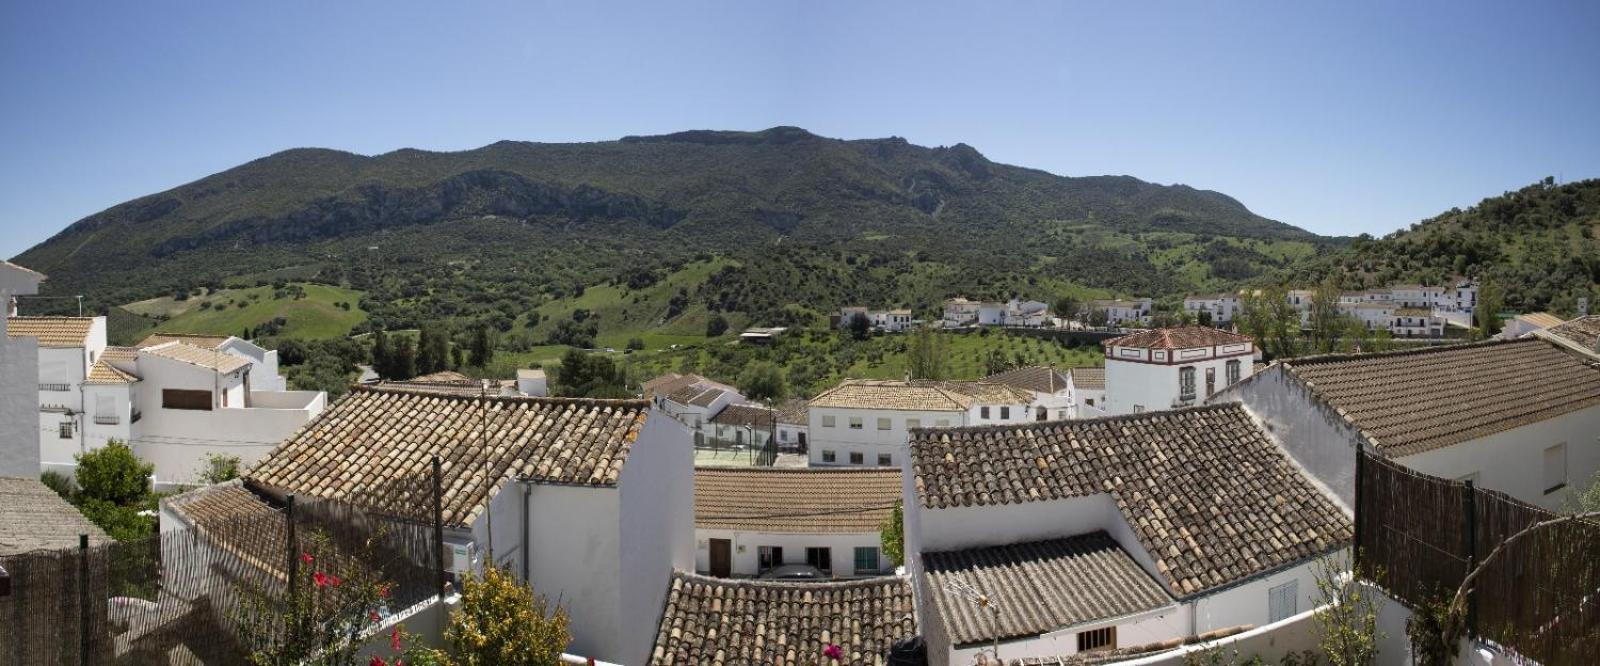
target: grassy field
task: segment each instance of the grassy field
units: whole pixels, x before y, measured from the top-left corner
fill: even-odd
[[[667,321],[670,300],[681,290],[693,294],[712,274],[733,262],[722,257],[707,261],[693,262],[667,275],[653,285],[639,289],[629,289],[626,285],[612,284],[587,287],[581,295],[547,302],[538,307],[540,322],[529,330],[536,339],[544,339],[559,321],[571,318],[574,310],[587,310],[600,324],[601,333],[596,340],[596,346],[622,349],[631,337],[642,337],[648,350],[676,344],[691,344],[705,341],[704,331],[711,315],[699,304],[686,307],[680,314]],[[745,322],[729,320],[736,329]]]
[[[297,284],[303,291],[303,296],[287,293],[275,293],[274,287],[227,288],[182,300],[164,297],[123,305],[124,310],[163,321],[155,328],[161,332],[239,335],[245,330],[281,318],[286,321],[277,336],[308,339],[313,338],[341,337],[348,334],[351,328],[366,319],[366,313],[358,308],[362,292],[319,284]]]

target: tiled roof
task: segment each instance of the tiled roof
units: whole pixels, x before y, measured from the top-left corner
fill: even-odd
[[[183,342],[172,342],[152,347],[144,348],[143,352],[156,356],[214,370],[224,374],[230,373],[250,365],[250,360],[233,354],[200,347]]]
[[[1562,324],[1563,320],[1547,312],[1536,312],[1534,313],[1519,314],[1515,318],[1523,321],[1540,328],[1549,328]]]
[[[216,349],[228,340],[229,336],[172,333],[153,333],[134,346],[144,348],[165,344],[169,342],[181,342],[207,349]]]
[[[1255,625],[1236,625],[1206,632],[1193,636],[1106,650],[1094,650],[1066,655],[1042,656],[1029,656],[1011,660],[1009,666],[1093,666],[1122,662],[1173,650],[1186,645],[1209,642],[1236,635],[1253,629]]]
[[[37,338],[39,347],[48,348],[84,348],[95,318],[91,317],[22,316],[8,318],[6,328],[8,337],[30,337]]]
[[[1546,329],[1546,333],[1563,339],[1592,352],[1600,351],[1600,315],[1588,315]]]
[[[29,478],[0,477],[0,544],[0,556],[14,555],[35,550],[73,548],[79,546],[79,534],[88,534],[92,546],[112,541],[103,531],[88,520],[74,507],[38,480]]]
[[[844,533],[877,532],[902,494],[900,469],[702,467],[695,470],[695,522],[697,527],[783,533]]]
[[[1118,617],[1163,607],[1175,603],[1162,586],[1152,578],[1104,531],[1070,537],[956,551],[923,553],[922,559],[932,597],[951,641],[958,646],[990,641],[1031,637],[1102,619]],[[993,600],[999,613],[980,608],[947,586],[953,584],[968,586]]]
[[[988,376],[982,381],[1003,384],[1025,390],[1043,393],[1054,393],[1065,389],[1067,385],[1067,377],[1060,371],[1048,366],[1026,366]]]
[[[43,273],[21,266],[11,262],[0,259],[0,265],[1,265],[27,273],[38,277],[42,279],[46,277]]]
[[[127,384],[140,381],[139,377],[119,369],[102,359],[94,363],[91,367],[84,383],[94,385]]]
[[[1102,345],[1109,347],[1121,347],[1155,349],[1183,349],[1245,343],[1253,341],[1249,336],[1230,332],[1207,326],[1183,326],[1185,327],[1153,329],[1139,332],[1103,341]]]
[[[1351,520],[1306,478],[1239,404],[1225,404],[1135,415],[1017,425],[913,431],[909,459],[921,503],[931,509],[970,506],[996,506],[1109,493],[1144,548],[1153,557],[1170,594],[1182,598],[1315,556],[1351,539]]]
[[[432,454],[443,458],[444,520],[453,526],[471,524],[509,476],[544,483],[592,486],[616,486],[624,462],[649,412],[645,401],[515,397],[470,398],[356,386],[351,392],[272,451],[249,475],[253,481],[282,490],[360,504],[364,488],[421,479],[429,474]]]
[[[912,593],[908,578],[886,577],[844,582],[806,583],[721,579],[679,572],[670,580],[665,605],[650,663],[659,666],[686,664],[722,665],[759,664],[796,666],[826,663],[821,651],[830,643],[841,646],[843,653],[840,664],[887,664],[887,652],[894,641],[916,635]]]
[[[698,375],[669,373],[648,381],[641,385],[646,398],[658,395],[683,405],[709,406],[726,393],[736,393],[733,388]]]
[[[107,362],[127,365],[136,363],[138,349],[134,347],[108,346],[102,352],[99,360]]]
[[[1428,308],[1408,308],[1404,307],[1395,309],[1393,314],[1405,317],[1428,317],[1433,316],[1433,311]]]
[[[1082,390],[1105,390],[1105,373],[1104,368],[1077,367],[1069,370],[1075,388]]]
[[[1382,353],[1319,356],[1285,361],[1285,369],[1382,450],[1391,455],[1403,456],[1448,446],[1600,404],[1600,370],[1540,339],[1517,339]]]
[[[423,382],[471,382],[476,384],[477,380],[459,372],[451,370],[445,370],[437,372],[413,377],[410,381]]]
[[[969,381],[877,380],[847,379],[809,401],[809,407],[909,410],[926,411],[963,411],[975,404],[1014,404],[1031,402],[1031,396],[1022,391],[1002,384]]]
[[[477,380],[455,381],[423,381],[419,379],[412,380],[380,381],[372,386],[379,388],[400,391],[469,397],[477,397],[485,394],[486,390],[483,382]],[[495,387],[487,390],[488,395],[498,395],[499,389]]]
[[[774,423],[774,410],[757,405],[743,404],[738,404],[727,406],[710,419],[711,423],[743,427],[751,426],[758,430],[765,431],[773,427]]]
[[[786,401],[778,406],[777,415],[777,422],[782,424],[801,425],[808,425],[808,415],[809,405],[806,400],[797,398]]]

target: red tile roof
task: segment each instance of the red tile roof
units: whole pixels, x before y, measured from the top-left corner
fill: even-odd
[[[1238,334],[1206,326],[1184,326],[1186,327],[1154,329],[1143,331],[1103,341],[1103,346],[1154,349],[1184,349],[1252,342],[1252,338],[1246,335]]]

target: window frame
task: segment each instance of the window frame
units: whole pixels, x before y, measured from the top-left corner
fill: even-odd
[[[835,451],[831,450],[821,450],[821,460],[825,463],[833,463],[837,462],[837,456]]]
[[[1114,625],[1085,631],[1078,632],[1076,636],[1078,648],[1078,652],[1107,651],[1117,649],[1117,627]]]
[[[1179,368],[1179,379],[1178,383],[1179,395],[1179,400],[1191,400],[1195,399],[1197,394],[1196,379],[1196,371],[1194,366],[1185,366]]]
[[[882,565],[883,561],[879,547],[865,546],[856,546],[853,550],[853,562],[854,572],[858,575],[865,573],[879,573],[883,571]],[[863,567],[863,555],[870,554],[872,567]]]
[[[888,417],[878,417],[876,420],[876,429],[879,431],[887,431],[892,430],[892,419]]]
[[[850,430],[863,430],[864,428],[863,417],[848,417],[847,425]]]
[[[856,465],[864,465],[864,453],[860,452],[849,452],[849,464]]]
[[[783,547],[779,546],[758,546],[758,574],[783,565]]]
[[[1543,494],[1548,495],[1564,489],[1568,485],[1567,442],[1559,442],[1543,449],[1542,458],[1542,478],[1544,489]],[[1550,455],[1553,451],[1559,454],[1558,467],[1559,479],[1553,481]]]
[[[881,467],[888,467],[893,466],[892,459],[892,455],[887,453],[877,454],[877,464]]]
[[[1009,406],[1000,406],[999,409],[1000,420],[1010,420],[1010,411],[1011,411]]]
[[[920,418],[907,418],[905,421],[905,426],[908,431],[912,429],[921,428],[922,426]]]
[[[1298,614],[1298,579],[1293,579],[1279,585],[1273,586],[1268,589],[1268,601],[1269,623],[1277,622]]]
[[[1230,359],[1225,364],[1225,377],[1226,385],[1230,386],[1241,380],[1241,362],[1237,359]]]
[[[162,389],[162,409],[193,411],[214,411],[212,391],[207,390],[182,389]],[[204,406],[200,406],[202,397]]]
[[[806,547],[806,563],[830,575],[832,574],[831,547]]]
[[[986,420],[990,418],[990,408],[987,406],[980,406],[980,412],[979,417]]]

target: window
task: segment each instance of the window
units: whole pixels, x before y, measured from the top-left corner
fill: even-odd
[[[1269,599],[1269,622],[1275,622],[1294,616],[1297,612],[1298,590],[1297,592],[1298,580],[1292,580],[1286,583],[1268,589]]]
[[[877,429],[881,431],[886,431],[891,429],[891,419],[881,417],[877,419]]]
[[[827,547],[808,547],[806,550],[806,563],[824,572],[831,572],[831,549]]]
[[[980,409],[980,418],[985,419],[990,419],[990,408],[987,406],[982,406]]]
[[[163,400],[162,405],[165,409],[194,410],[204,410],[208,411],[212,409],[211,392],[203,390],[164,389],[162,393]]]
[[[1226,381],[1229,386],[1241,380],[1241,364],[1238,359],[1226,361]]]
[[[1094,406],[1096,401],[1092,398],[1087,398],[1085,403],[1089,406]]]
[[[849,428],[852,429],[859,430],[863,428],[863,423],[861,417],[849,417]]]
[[[758,571],[763,572],[783,564],[782,547],[766,546],[760,546],[758,549]]]
[[[821,423],[822,427],[826,427],[831,428],[836,426],[836,417],[832,415],[823,415]]]
[[[853,452],[849,454],[850,464],[859,465],[864,464],[864,454],[860,452]]]
[[[1146,410],[1143,405],[1134,404],[1133,407],[1133,413],[1136,414],[1142,413]]]
[[[73,436],[73,425],[72,421],[63,421],[59,423],[58,430],[59,439],[71,439]]]
[[[906,421],[906,427],[908,430],[921,427],[921,423],[920,419],[912,418],[907,418]]]
[[[892,466],[892,458],[890,454],[877,454],[877,465],[885,467]]]
[[[1215,369],[1209,366],[1206,370],[1206,394],[1209,398],[1214,393],[1215,389]]]
[[[1003,420],[1010,420],[1010,406],[1001,406],[1000,409],[1000,418]]]
[[[854,550],[854,570],[856,574],[868,573],[872,573],[880,571],[880,566],[879,549],[874,547],[856,547]]]
[[[936,422],[936,426],[942,428],[949,427],[950,423],[948,419],[938,419]]]
[[[1116,648],[1116,627],[1113,626],[1077,633],[1078,652],[1084,652],[1096,650],[1107,650]]]
[[[1545,494],[1555,492],[1565,487],[1567,482],[1566,473],[1566,443],[1560,443],[1545,449],[1543,455],[1543,462]]]
[[[836,453],[831,450],[823,450],[821,453],[821,458],[824,463],[831,463],[836,462]]]
[[[1196,391],[1195,369],[1192,367],[1184,367],[1179,369],[1179,381],[1180,399],[1185,400],[1190,400],[1195,397]]]

